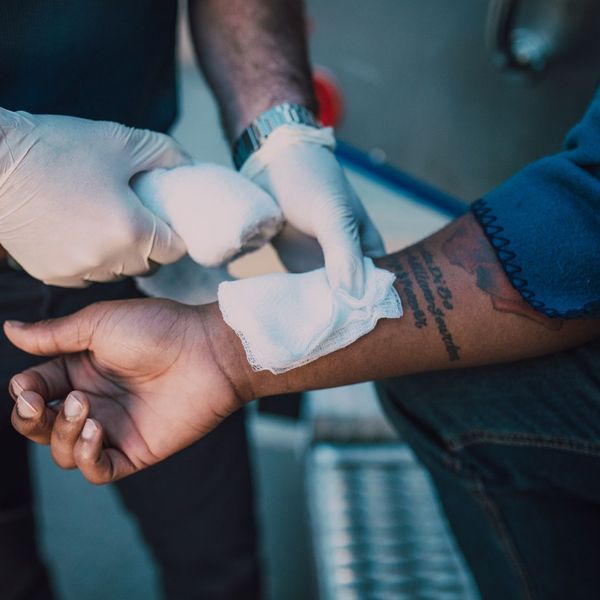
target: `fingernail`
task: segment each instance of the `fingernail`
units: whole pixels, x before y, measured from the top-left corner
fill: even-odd
[[[28,419],[33,417],[39,412],[36,408],[21,396],[17,399],[17,412],[20,417],[24,419]]]
[[[81,435],[84,440],[88,441],[92,440],[97,430],[96,424],[90,419],[86,419],[86,421],[83,429]]]
[[[5,321],[5,325],[16,328],[22,328],[25,324],[25,323],[20,321],[14,320],[9,320]]]
[[[76,398],[73,394],[69,394],[66,399],[64,405],[64,415],[67,421],[74,421],[78,419],[81,415],[83,410],[83,406],[79,399]]]
[[[17,381],[13,379],[10,384],[11,386],[11,392],[14,398],[18,398],[20,395],[24,390],[24,389]]]

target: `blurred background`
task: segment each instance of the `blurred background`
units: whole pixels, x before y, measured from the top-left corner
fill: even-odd
[[[578,118],[596,86],[597,47],[579,13],[565,10],[566,2],[520,1],[516,20],[508,30],[501,11],[513,2],[470,0],[369,0],[308,0],[310,42],[323,118],[337,127],[340,140],[339,157],[391,251],[399,248],[437,229],[481,195],[533,159],[558,149],[565,132]],[[268,599],[401,598],[476,599],[476,590],[452,539],[426,474],[387,424],[378,407],[372,384],[307,394],[302,402],[270,403],[250,409],[250,432]],[[34,456],[43,548],[64,600],[158,599],[156,571],[135,527],[109,487],[94,488],[73,472],[63,472],[54,466],[45,448],[36,447]],[[184,23],[180,29],[180,118],[173,135],[199,159],[230,165],[229,152],[221,133],[215,105],[194,63]],[[239,277],[281,268],[272,251],[266,249],[236,262],[231,269]]]

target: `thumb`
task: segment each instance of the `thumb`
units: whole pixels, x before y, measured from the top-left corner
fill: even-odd
[[[323,250],[327,277],[332,290],[343,290],[352,296],[358,298],[362,297],[364,289],[364,265],[360,242],[355,224],[350,228],[346,229],[342,222],[337,222],[334,229],[327,230],[323,233],[319,232],[317,239]]]
[[[4,326],[4,331],[9,340],[20,349],[31,354],[42,356],[49,356],[68,353],[80,352],[90,348],[94,331],[106,311],[100,309],[100,304],[95,304],[68,316],[34,323],[25,323],[18,321],[5,321]]]
[[[181,237],[172,229],[170,225],[143,204],[138,195],[130,187],[127,192],[130,198],[131,204],[136,207],[136,213],[135,218],[141,225],[143,231],[153,232],[149,245],[145,250],[145,254],[144,258],[160,264],[170,264],[175,262],[188,252],[185,243]],[[143,273],[149,269],[138,269],[136,270],[128,269],[125,275],[137,275]]]
[[[176,262],[186,254],[187,250],[185,243],[181,237],[166,223],[158,217],[152,215],[155,220],[155,229],[154,238],[149,256],[149,259],[160,264],[170,264]]]
[[[131,129],[128,136],[127,147],[131,153],[132,161],[132,176],[141,171],[148,171],[157,168],[172,168],[193,163],[192,159],[178,143],[171,137],[165,134],[145,129]]]

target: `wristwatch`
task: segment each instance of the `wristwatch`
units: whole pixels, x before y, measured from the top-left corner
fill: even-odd
[[[288,124],[299,124],[319,128],[320,125],[315,115],[307,108],[299,104],[289,103],[282,103],[271,108],[261,114],[244,130],[233,146],[233,161],[236,169],[239,171],[248,158],[262,146],[271,133],[280,126]]]

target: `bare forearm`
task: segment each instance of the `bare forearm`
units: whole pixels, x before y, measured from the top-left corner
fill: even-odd
[[[189,0],[190,24],[197,56],[207,80],[218,100],[226,133],[230,141],[234,141],[248,124],[262,112],[274,105],[283,102],[294,102],[316,109],[306,46],[303,0]]]
[[[533,310],[512,287],[487,240],[470,213],[416,245],[379,260],[378,265],[397,274],[396,286],[406,313],[400,319],[380,321],[373,331],[350,346],[303,367],[278,376],[265,372],[253,373],[245,360],[242,347],[234,332],[224,324],[216,307],[212,308],[211,329],[215,335],[215,352],[222,355],[224,368],[245,398],[285,392],[334,386],[418,372],[475,366],[523,359],[567,349],[600,335],[600,321],[562,321],[548,318]]]

